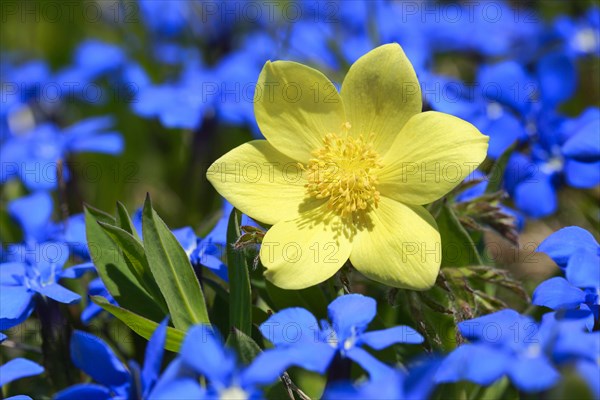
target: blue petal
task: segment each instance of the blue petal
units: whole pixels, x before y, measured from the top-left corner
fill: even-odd
[[[425,399],[430,398],[431,393],[435,388],[435,383],[434,381],[435,375],[443,360],[438,356],[425,356],[412,363],[408,367],[408,374],[405,379],[404,389],[406,392],[406,399]]]
[[[553,214],[557,208],[557,201],[555,189],[551,181],[550,177],[542,173],[538,173],[532,177],[516,186],[514,196],[515,202],[518,208],[534,218],[541,218]]]
[[[388,329],[373,331],[365,333],[360,336],[360,341],[366,344],[376,350],[380,350],[396,343],[403,343],[418,344],[423,342],[425,338],[415,330],[407,326],[397,326]]]
[[[22,358],[15,358],[0,366],[0,387],[5,385],[15,380],[31,376],[38,375],[44,372],[44,368],[32,361]]]
[[[567,157],[580,162],[596,162],[600,161],[600,140],[598,136],[600,131],[600,117],[588,123],[583,127],[573,136],[562,145],[562,153]]]
[[[56,283],[32,288],[37,292],[58,302],[66,304],[73,304],[78,303],[81,299],[80,295],[71,291]]]
[[[25,274],[26,265],[20,262],[9,262],[0,264],[0,285],[7,285],[11,286],[20,285]]]
[[[506,309],[491,314],[458,323],[458,327],[462,335],[469,340],[476,340],[488,343],[503,343],[513,341],[515,337],[522,337],[519,333],[515,331],[515,326],[522,330],[530,329],[535,323],[531,318],[521,315],[515,311],[510,309]]]
[[[46,242],[36,246],[34,257],[36,257],[30,261],[36,264],[36,268],[39,272],[42,280],[47,281],[55,280],[58,278],[54,272],[61,269],[68,259],[70,254],[69,249],[64,243],[54,242]]]
[[[565,171],[567,183],[572,187],[586,189],[592,188],[596,186],[600,183],[600,162],[587,163],[571,160],[566,160],[565,167]]]
[[[71,355],[74,364],[99,383],[109,387],[116,388],[124,386],[128,384],[130,375],[121,362],[110,348],[102,340],[95,336],[81,331],[75,331],[72,336],[70,345]]]
[[[41,191],[9,202],[8,207],[8,211],[11,216],[18,221],[24,232],[26,238],[32,238],[39,241],[46,240],[47,229],[53,210],[53,203],[51,195],[49,193]]]
[[[377,359],[365,350],[358,347],[354,347],[345,352],[345,356],[351,359],[361,366],[369,375],[372,380],[384,380],[393,375],[393,370],[388,366]]]
[[[600,332],[588,332],[580,326],[580,321],[568,321],[562,320],[558,322],[558,328],[555,328],[553,334],[557,337],[554,344],[553,355],[554,360],[558,363],[563,363],[574,360],[587,359],[593,362],[597,361],[598,354],[600,354]]]
[[[457,348],[444,359],[436,373],[434,380],[438,383],[455,382],[466,380],[485,386],[489,385],[493,383],[505,374],[512,361],[508,355],[501,351],[482,345],[470,344],[466,344]]]
[[[215,274],[225,281],[228,281],[228,270],[226,265],[222,262],[220,258],[207,254],[205,254],[195,259],[198,263],[207,268],[208,268]]]
[[[536,305],[543,306],[556,310],[563,308],[576,308],[585,301],[585,293],[580,289],[572,285],[565,279],[561,277],[555,277],[541,283],[534,291],[533,296],[532,303]]]
[[[185,364],[193,369],[198,373],[205,376],[215,385],[227,383],[231,375],[235,369],[235,360],[234,356],[229,350],[225,349],[220,337],[214,332],[210,326],[204,325],[196,325],[189,330],[180,350],[180,354],[182,359]]]
[[[10,328],[19,324],[29,317],[33,310],[33,293],[29,291],[23,286],[0,286],[0,330],[5,330]]]
[[[173,230],[172,232],[183,248],[189,257],[193,251],[196,247],[197,243],[197,237],[194,231],[191,227],[185,227]]]
[[[328,314],[339,341],[343,342],[348,338],[352,337],[355,333],[364,331],[368,325],[376,315],[377,307],[376,301],[372,298],[358,294],[349,294],[336,298],[328,307]]]
[[[147,345],[145,355],[141,376],[143,391],[143,398],[147,398],[150,391],[158,379],[164,351],[164,347],[166,339],[168,318],[165,318],[153,333]]]
[[[25,161],[21,166],[20,171],[20,179],[30,191],[43,191],[56,189],[58,172],[56,161],[34,160],[36,161]]]
[[[84,215],[82,213],[70,216],[67,221],[63,223],[64,229],[63,239],[73,252],[84,259],[89,259],[89,251],[86,238],[85,223]]]
[[[492,65],[488,65],[481,67],[477,80],[482,89],[483,95],[488,98],[509,106],[518,111],[524,114],[531,106],[532,99],[531,96],[531,89],[534,83],[523,66],[515,61],[506,61]]]
[[[558,53],[550,53],[541,58],[538,62],[537,71],[542,99],[545,106],[551,108],[569,99],[575,91],[577,83],[577,73],[576,68],[572,60],[564,54]]]
[[[534,173],[538,168],[536,164],[527,156],[519,152],[515,152],[510,157],[504,175],[504,186],[509,193],[513,195],[518,185],[524,181],[530,179]]]
[[[69,126],[63,130],[63,134],[67,135],[71,139],[79,139],[93,136],[99,132],[109,129],[114,125],[114,118],[109,115],[87,118]]]
[[[511,364],[508,370],[508,374],[513,384],[519,389],[526,392],[537,392],[548,389],[556,384],[560,380],[560,375],[548,360],[544,356],[533,358],[520,358]]]
[[[69,147],[72,152],[86,152],[101,153],[113,155],[117,155],[123,153],[124,143],[123,137],[120,134],[115,132],[116,133],[106,133],[78,139],[71,142]]]
[[[91,262],[79,264],[63,270],[61,273],[61,278],[74,279],[80,277],[87,272],[95,271],[95,265]]]
[[[536,251],[546,253],[560,268],[566,268],[570,257],[579,249],[585,249],[593,251],[599,247],[593,235],[584,229],[576,226],[570,226],[559,230],[548,236],[538,247]]]
[[[312,343],[299,346],[295,346],[283,348],[278,348],[267,350],[257,356],[250,366],[245,369],[242,374],[242,382],[246,385],[265,385],[271,383],[288,368],[292,366],[297,366],[307,370],[316,372],[321,374],[325,373],[336,351],[333,347],[325,343]]]
[[[594,398],[600,398],[600,366],[594,362],[581,361],[577,363],[576,368],[578,372],[586,382],[592,393]]]
[[[260,325],[260,330],[264,337],[277,346],[289,346],[306,343],[313,343],[319,340],[319,334],[320,330],[316,319],[310,312],[303,308],[288,308],[278,312],[270,317],[264,323]]]
[[[323,399],[326,400],[359,400],[368,399],[387,400],[410,399],[425,398],[423,397],[414,397],[405,395],[403,388],[404,377],[399,371],[391,370],[392,373],[381,379],[372,379],[365,383],[355,386],[349,382],[328,384]]]
[[[572,256],[569,260],[566,271],[566,276],[569,282],[575,286],[583,288],[600,288],[600,256],[599,252],[600,248],[595,249],[595,251],[590,249],[582,249],[576,252]]]
[[[503,109],[501,115],[493,119],[486,116],[481,120],[475,124],[483,134],[489,136],[489,140],[488,155],[492,158],[496,159],[502,155],[511,145],[517,141],[524,140],[527,136],[525,129],[522,124],[510,111]]]
[[[157,400],[190,399],[205,399],[205,390],[199,383],[197,376],[185,367],[181,358],[177,358],[171,362],[159,379],[149,396],[148,399]]]
[[[212,243],[221,244],[226,244],[226,236],[227,228],[229,217],[233,207],[230,203],[223,199],[223,204],[222,215],[221,217],[211,231],[206,235],[204,239]]]
[[[96,304],[92,302],[89,302],[85,309],[81,312],[80,318],[83,324],[85,325],[89,325],[91,321],[99,315],[104,309]]]
[[[55,395],[54,400],[78,400],[82,399],[91,400],[111,400],[113,397],[110,390],[103,386],[95,384],[77,384],[61,391]]]
[[[0,343],[7,339],[7,335],[4,334],[0,332]]]

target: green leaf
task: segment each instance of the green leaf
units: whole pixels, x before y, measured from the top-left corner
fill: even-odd
[[[159,323],[150,320],[121,307],[112,304],[105,298],[101,296],[91,296],[91,300],[98,305],[121,321],[139,335],[148,340],[149,340]],[[167,327],[167,336],[164,348],[174,352],[178,352],[186,334],[184,331],[171,327]]]
[[[503,152],[503,154],[497,159],[492,168],[488,176],[488,184],[484,193],[489,194],[494,193],[502,189],[502,184],[505,171],[507,165],[509,160],[517,145],[517,142],[515,142]]]
[[[127,232],[131,234],[138,240],[140,240],[139,235],[133,223],[125,206],[121,202],[117,202],[117,212],[116,225]]]
[[[235,328],[248,335],[251,333],[252,323],[252,305],[251,288],[249,274],[249,270],[251,267],[251,262],[243,250],[235,250],[231,244],[236,242],[241,235],[241,221],[242,213],[234,208],[230,215],[227,231],[227,249],[228,271],[230,290],[230,299],[229,303],[230,313],[230,327]]]
[[[145,251],[149,266],[166,302],[175,327],[182,330],[187,330],[190,325],[202,323],[210,324],[203,293],[188,256],[176,238],[152,207],[149,195],[145,202],[143,211],[142,224]]]
[[[163,320],[165,313],[156,304],[144,286],[131,270],[125,261],[123,253],[98,223],[115,224],[115,219],[109,215],[86,205],[85,209],[86,235],[91,257],[100,277],[110,293],[120,305],[138,314],[155,321]]]
[[[252,338],[236,328],[232,328],[232,330],[227,339],[226,344],[235,350],[241,362],[245,364],[250,364],[255,357],[263,351],[260,347]]]
[[[101,222],[97,222],[107,234],[119,247],[123,254],[127,265],[138,280],[143,286],[146,291],[151,295],[155,302],[163,311],[165,315],[168,313],[168,308],[159,288],[153,276],[147,261],[144,248],[141,242],[129,233],[118,227]]]
[[[476,247],[472,239],[466,230],[460,223],[452,208],[445,204],[441,209],[437,219],[438,227],[440,232],[442,244],[442,258],[441,267],[453,266],[458,267],[472,265],[479,265],[483,264],[479,255]]]

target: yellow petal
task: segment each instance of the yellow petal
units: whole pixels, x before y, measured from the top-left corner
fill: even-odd
[[[337,217],[332,216],[325,222],[322,217],[327,211],[326,206],[320,206],[299,216],[295,219],[279,222],[269,229],[263,240],[260,252],[261,263],[266,267],[265,277],[275,285],[285,289],[300,289],[315,285],[326,280],[335,274],[348,259],[351,251],[350,239],[336,231]]]
[[[388,198],[382,197],[378,207],[371,212],[371,227],[367,230],[360,231],[353,241],[353,247],[350,259],[354,267],[361,273],[369,278],[389,286],[418,290],[425,290],[433,286],[439,271],[441,260],[441,241],[435,220],[422,206],[409,206]]]
[[[397,135],[410,118],[421,111],[422,107],[421,89],[413,67],[400,46],[396,42],[378,47],[360,58],[352,65],[342,84],[341,95],[348,120],[351,124],[351,135],[362,135],[367,138],[371,133],[375,133],[374,144],[375,149],[382,155],[386,153]]]
[[[255,140],[241,145],[225,154],[211,165],[207,172],[207,178],[217,191],[239,210],[260,222],[272,225],[283,219],[293,218],[298,214],[306,193],[304,176],[296,161],[279,152],[265,140]]]
[[[475,170],[486,157],[489,138],[468,122],[447,114],[431,111],[418,114],[409,120],[400,133],[383,159],[383,169],[378,175],[380,183],[378,189],[383,195],[405,203],[414,204],[427,204],[439,199],[464,180],[467,175]]]
[[[277,150],[298,161],[305,163],[312,157],[311,152],[323,146],[322,138],[327,134],[340,132],[342,125],[346,121],[343,104],[335,86],[319,71],[298,63],[286,61],[266,62],[261,72],[257,84],[254,101],[255,116],[259,127],[264,136]]]

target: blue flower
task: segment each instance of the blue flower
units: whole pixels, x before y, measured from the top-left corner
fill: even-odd
[[[82,213],[70,216],[64,221],[55,223],[51,220],[54,204],[52,197],[47,191],[39,191],[13,200],[8,203],[8,213],[21,227],[23,234],[23,244],[9,245],[9,250],[6,261],[10,261],[11,257],[18,259],[24,245],[34,246],[37,242],[54,241],[65,243],[73,253],[86,261],[90,260],[85,231],[85,221]]]
[[[381,350],[397,343],[406,343],[417,344],[423,342],[423,337],[411,327],[399,326],[377,331],[365,332],[369,324],[376,315],[376,303],[374,299],[358,294],[350,294],[336,298],[328,307],[328,314],[331,321],[322,320],[320,325],[312,314],[304,308],[287,308],[273,315],[259,327],[263,335],[275,345],[275,349],[263,354],[281,365],[282,371],[293,364],[309,370],[324,373],[336,355],[353,360],[374,376],[383,365],[360,346],[366,345],[376,350]]]
[[[596,6],[590,8],[585,15],[576,19],[565,16],[560,16],[554,21],[553,30],[557,37],[561,40],[565,50],[571,55],[579,57],[588,55],[592,56],[597,55],[600,51],[600,8]]]
[[[23,247],[22,261],[16,261],[0,264],[0,302],[2,306],[0,310],[0,330],[4,330],[19,324],[29,317],[35,306],[36,296],[42,295],[61,303],[72,304],[76,303],[80,300],[80,296],[60,285],[58,281],[62,278],[77,278],[86,272],[93,269],[93,265],[88,263],[63,270],[63,266],[69,256],[69,250],[65,244],[54,242],[38,243],[33,248]]]
[[[0,184],[14,177],[19,177],[30,190],[51,190],[56,189],[58,181],[58,163],[65,160],[68,154],[86,152],[104,153],[114,155],[121,153],[123,149],[123,140],[119,132],[105,131],[112,126],[112,119],[108,117],[97,117],[83,120],[64,129],[59,128],[53,124],[47,123],[38,126],[26,133],[8,138],[2,145],[0,152],[0,157],[5,165],[0,176]],[[69,174],[65,164],[64,178],[68,180]]]
[[[8,213],[19,224],[22,229],[24,242],[28,243],[45,241],[51,236],[52,230],[49,223],[53,212],[53,201],[51,196],[48,192],[40,191],[13,200],[8,203]]]
[[[36,363],[32,361],[22,358],[15,358],[0,366],[0,388],[16,380],[27,377],[38,375],[44,372],[44,368]],[[30,399],[30,397],[21,395],[8,398],[6,400],[15,400]],[[0,332],[0,344],[8,337]]]
[[[55,400],[75,400],[84,398],[105,399],[127,399],[148,398],[150,392],[157,382],[162,361],[167,332],[167,318],[156,329],[152,335],[146,348],[144,363],[141,369],[133,360],[129,365],[130,369],[127,369],[107,344],[97,337],[82,331],[75,331],[71,338],[70,350],[73,363],[92,378],[96,383],[77,384],[61,391],[55,395]]]
[[[195,266],[201,265],[209,269],[218,276],[226,281],[228,280],[227,266],[222,261],[223,249],[226,244],[226,230],[230,212],[233,207],[231,205],[230,208],[226,208],[222,217],[211,231],[203,238],[198,237],[192,228],[188,226],[172,230],[172,232],[190,259],[190,262]],[[143,239],[142,220],[142,210],[138,209],[132,217],[132,221],[139,236]]]
[[[527,392],[537,392],[551,388],[561,379],[557,367],[563,364],[581,361],[596,363],[600,344],[594,345],[600,338],[597,333],[591,334],[584,331],[581,323],[574,325],[546,316],[540,325],[529,317],[520,315],[516,311],[508,309],[460,323],[458,327],[462,335],[472,342],[460,346],[447,356],[436,373],[436,382],[441,383],[467,380],[486,387],[506,375],[518,389]]]
[[[571,120],[565,122],[563,126],[563,134],[566,138],[561,148],[563,156],[571,160],[587,163],[598,163],[600,160],[600,140],[598,140],[598,132],[600,132],[600,109],[596,107],[590,107],[583,112],[580,116]]]
[[[210,241],[199,238],[191,227],[184,227],[172,231],[175,236],[186,252],[192,265],[201,265],[209,269],[218,276],[226,281],[228,280],[227,266],[221,261],[222,249]]]
[[[554,367],[545,351],[547,337],[541,336],[537,323],[528,317],[522,316],[512,310],[503,310],[492,314],[459,323],[458,327],[462,335],[474,343],[460,346],[447,357],[440,367],[436,375],[436,379],[438,383],[466,380],[485,386],[490,385],[504,375],[508,375],[513,383],[521,390],[528,392],[533,392],[547,389],[558,382],[560,375]]]
[[[384,366],[377,370],[367,382],[362,382],[357,385],[350,383],[333,383],[326,388],[323,399],[328,400],[334,400],[387,399],[391,400],[404,399],[427,399],[436,386],[433,380],[441,361],[439,357],[422,357],[422,358],[410,364],[407,370],[394,369]]]
[[[556,310],[570,310],[565,313],[564,318],[582,318],[586,320],[588,329],[592,330],[595,324],[599,320],[600,298],[600,246],[592,235],[584,229],[575,226],[564,228],[552,234],[541,243],[537,251],[545,253],[564,271],[566,278],[555,277],[541,283],[533,293],[533,304],[547,307]]]
[[[193,2],[186,2],[163,0],[140,0],[139,4],[145,22],[152,31],[158,34],[168,37],[173,37],[177,36],[183,32],[186,26],[191,25],[193,15]]]
[[[573,59],[563,52],[553,51],[543,55],[533,66],[533,73],[524,65],[514,60],[504,61],[493,64],[484,64],[478,71],[476,87],[468,87],[461,83],[433,76],[444,84],[442,98],[430,95],[431,106],[436,109],[454,114],[469,121],[490,137],[489,155],[493,158],[499,157],[512,143],[517,142],[528,150],[513,153],[506,168],[504,187],[514,200],[518,209],[535,218],[543,217],[554,213],[558,206],[556,190],[565,182],[570,186],[578,188],[591,188],[600,183],[600,162],[593,162],[598,152],[597,147],[585,145],[594,141],[594,133],[598,129],[597,112],[591,111],[578,119],[571,120],[559,114],[556,109],[576,92],[577,72]]]
[[[220,336],[207,325],[197,325],[190,328],[180,350],[180,354],[167,368],[159,380],[149,397],[158,400],[162,399],[167,400],[181,398],[208,399],[219,398],[261,398],[260,386],[270,384],[276,380],[281,372],[277,363],[273,364],[271,359],[262,357],[265,353],[260,354],[247,368],[238,368],[235,354],[224,346]],[[206,388],[200,385],[199,380],[200,375],[209,380]]]

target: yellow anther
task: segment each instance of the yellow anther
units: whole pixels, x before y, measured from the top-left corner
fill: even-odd
[[[324,146],[313,152],[314,158],[310,160],[304,169],[308,173],[306,186],[308,195],[320,199],[328,199],[328,208],[345,217],[350,217],[358,212],[366,210],[370,207],[378,207],[380,195],[376,188],[378,182],[377,174],[382,167],[379,156],[372,146],[372,133],[366,141],[362,135],[357,138],[349,136],[341,137],[333,133],[328,133],[324,139]],[[347,121],[342,127],[350,130],[350,125]]]

